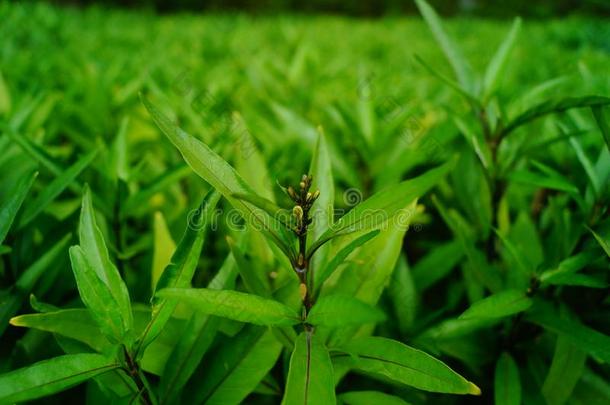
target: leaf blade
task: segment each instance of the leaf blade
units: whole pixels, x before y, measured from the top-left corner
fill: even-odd
[[[410,347],[394,340],[378,337],[365,337],[353,340],[340,348],[349,356],[343,356],[351,367],[375,376],[379,376],[403,384],[427,391],[445,393],[480,395],[480,389],[475,385],[456,373],[445,364],[424,352]]]
[[[307,405],[322,404],[336,404],[332,363],[328,352],[317,336],[310,332],[303,332],[297,337],[294,350],[291,356],[285,392],[282,401],[282,405],[301,404]]]
[[[0,375],[0,402],[5,403],[19,402],[52,394],[61,391],[102,373],[115,369],[119,366],[116,362],[98,354],[77,354],[61,356],[36,363],[28,367],[16,370],[6,374]]]
[[[209,314],[249,323],[260,325],[291,326],[300,322],[299,315],[291,308],[274,300],[263,298],[255,295],[229,290],[214,290],[202,288],[196,289],[174,288],[166,288],[156,294],[161,297],[178,299],[192,305],[194,309]]]

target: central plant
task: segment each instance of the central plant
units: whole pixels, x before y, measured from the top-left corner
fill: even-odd
[[[375,377],[435,392],[462,394],[479,394],[480,390],[441,362],[425,353],[393,340],[370,336],[372,329],[366,326],[385,320],[385,315],[374,306],[391,273],[391,265],[386,275],[371,275],[365,266],[338,269],[357,248],[360,255],[376,256],[393,253],[382,250],[387,245],[399,247],[417,198],[437,183],[450,170],[451,162],[378,193],[359,204],[336,221],[333,198],[334,190],[331,166],[324,135],[320,132],[314,152],[309,174],[303,175],[297,187],[282,188],[294,203],[292,210],[282,209],[269,199],[255,193],[234,168],[202,142],[182,131],[143,96],[142,101],[156,123],[178,149],[192,169],[227,199],[252,229],[260,231],[267,239],[272,249],[283,253],[296,277],[279,288],[272,288],[261,271],[249,261],[236,242],[229,242],[238,270],[247,292],[213,288],[176,288],[170,284],[159,287],[155,297],[185,302],[198,312],[269,327],[273,336],[292,352],[285,386],[283,404],[297,403],[326,404],[335,402],[335,384],[350,369]],[[291,298],[296,296],[300,298],[298,305]]]

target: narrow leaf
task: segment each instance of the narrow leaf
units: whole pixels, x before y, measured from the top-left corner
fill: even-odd
[[[478,387],[455,372],[442,362],[423,352],[405,345],[397,341],[379,337],[366,337],[353,340],[340,348],[345,353],[332,357],[340,361],[345,361],[353,368],[371,375],[389,379],[397,383],[404,384],[427,391],[445,393],[480,395],[481,391]]]
[[[314,246],[320,241],[338,234],[351,231],[363,231],[377,229],[384,225],[397,214],[405,216],[410,214],[403,209],[412,201],[424,194],[438,182],[442,179],[452,166],[454,162],[449,162],[443,165],[431,170],[420,176],[403,182],[379,192],[358,205],[340,219],[315,242]]]
[[[571,396],[572,392],[584,371],[586,359],[586,353],[564,336],[558,336],[557,341],[551,366],[542,386],[542,393],[548,404],[564,404]]]
[[[110,347],[110,342],[104,335],[100,333],[100,327],[92,315],[92,311],[85,309],[61,309],[50,312],[35,314],[28,314],[15,317],[10,320],[10,324],[14,326],[31,328],[61,335],[84,343],[97,351],[104,351]]]
[[[36,363],[28,367],[16,370],[6,374],[0,375],[0,403],[7,404],[35,399],[56,393],[78,384],[91,378],[119,367],[118,363],[98,354],[77,354],[73,355],[65,355]]]
[[[379,309],[349,296],[341,295],[328,295],[320,298],[311,309],[307,317],[307,322],[313,325],[334,327],[350,325],[357,325],[361,324],[382,322],[386,319],[385,314]]]
[[[196,312],[195,311],[189,320],[183,332],[173,348],[161,376],[159,398],[162,403],[166,403],[177,396],[194,372],[206,352],[212,344],[216,335],[220,318]],[[229,255],[216,275],[209,283],[208,288],[217,290],[233,288],[237,273],[234,259]]]
[[[409,405],[409,403],[396,396],[377,391],[350,391],[339,395],[338,398],[347,405],[369,405],[373,404],[384,405]]]
[[[174,288],[167,288],[158,292],[157,296],[164,298],[172,298],[181,300],[192,306],[196,310],[205,313],[244,322],[260,325],[275,325],[290,326],[300,322],[300,317],[294,310],[278,301],[236,291],[225,290],[219,291],[204,288],[196,289]]]
[[[313,221],[308,229],[308,242],[311,243],[322,235],[334,222],[334,204],[335,190],[332,169],[332,163],[325,135],[321,127],[318,130],[318,138],[315,146],[310,164],[309,173],[313,176],[312,191],[321,191],[311,211],[310,215]],[[318,272],[322,265],[328,261],[328,246],[322,246],[312,258],[312,263],[310,267],[313,270],[309,277],[310,283],[308,287],[313,291],[317,291],[317,287],[323,282]]]
[[[530,108],[516,117],[511,121],[507,125],[502,131],[502,136],[506,136],[519,127],[534,120],[552,113],[562,112],[573,108],[594,107],[600,108],[602,106],[610,104],[610,98],[599,96],[586,96],[584,97],[574,97],[557,100],[548,100],[538,104]]]
[[[69,251],[73,271],[81,299],[86,307],[90,309],[92,314],[102,331],[108,337],[114,342],[120,342],[122,341],[126,331],[124,327],[122,315],[118,304],[105,283],[100,279],[80,246],[72,246]]]
[[[204,241],[204,235],[210,220],[214,213],[214,209],[221,195],[211,190],[205,197],[193,216],[189,217],[185,233],[171,259],[158,281],[154,291],[172,287],[189,287],[200,257]],[[140,338],[140,345],[138,350],[144,348],[158,336],[170,318],[177,304],[177,300],[164,300],[154,296],[151,300],[153,305],[151,320]]]
[[[167,224],[163,215],[159,210],[154,215],[153,225],[154,245],[151,275],[151,282],[153,291],[161,275],[168,264],[171,260],[171,258],[176,249],[176,245],[167,226]]]
[[[381,232],[378,230],[374,230],[355,239],[340,250],[337,254],[333,255],[332,259],[325,264],[318,272],[314,273],[316,279],[315,286],[321,286],[345,260],[355,249],[363,245],[367,242],[372,239]]]
[[[589,354],[602,360],[607,363],[610,363],[610,336],[605,335],[584,325],[577,320],[573,319],[562,318],[547,304],[542,303],[537,303],[537,307],[530,313],[525,318],[531,322],[537,324],[552,332],[564,337],[579,348]]]
[[[81,158],[71,166],[51,181],[37,197],[27,205],[21,218],[19,226],[21,229],[38,216],[46,207],[70,185],[83,170],[89,166],[97,154],[97,150],[94,150]]]
[[[278,232],[279,226],[276,221],[262,210],[252,206],[239,199],[234,197],[234,194],[256,194],[251,188],[235,170],[235,169],[205,144],[182,130],[142,95],[141,100],[155,122],[163,132],[178,149],[189,166],[201,177],[208,182],[226,198],[227,198],[233,207],[237,209],[245,220],[256,229],[261,231],[287,255],[291,256],[290,244]]]
[[[80,252],[86,260],[87,266],[83,266],[92,269],[98,278],[88,275],[84,278],[81,278],[81,282],[89,280],[86,284],[90,287],[99,289],[99,287],[95,287],[96,279],[100,279],[112,297],[122,320],[122,331],[128,333],[132,330],[133,322],[129,293],[115,265],[111,262],[108,251],[102,233],[96,222],[91,197],[91,193],[89,187],[85,186],[83,193],[82,205],[79,228]],[[75,275],[82,275],[81,268],[73,268]],[[90,308],[95,312],[98,308]],[[81,259],[77,261],[84,263]]]
[[[599,234],[590,228],[588,228],[596,240],[602,248],[608,257],[610,257],[610,240],[605,239]]]
[[[451,65],[461,86],[467,90],[471,90],[473,81],[471,69],[461,52],[459,48],[444,31],[440,18],[432,7],[425,0],[416,0],[417,6],[440,47]]]
[[[283,347],[274,336],[272,332],[263,328],[249,325],[232,340],[225,339],[222,345],[214,351],[209,359],[204,359],[205,364],[202,363],[193,378],[185,388],[182,403],[217,405],[237,405],[250,402],[244,399],[253,392],[276,363]]]
[[[302,404],[306,405],[331,404],[336,404],[334,385],[333,370],[329,354],[322,341],[314,334],[306,331],[300,334],[296,341],[294,350],[291,356],[285,392],[282,401],[282,405]]]
[[[497,85],[498,80],[502,75],[516,40],[521,28],[521,20],[518,16],[514,21],[512,26],[508,34],[500,46],[487,67],[484,78],[484,90],[486,98],[494,92]]]
[[[245,286],[248,291],[254,294],[262,296],[270,296],[270,288],[256,270],[258,268],[246,259],[245,255],[232,238],[226,237],[234,258],[237,264],[238,269]]]
[[[532,304],[532,300],[523,291],[517,290],[507,290],[492,295],[474,303],[470,308],[460,315],[459,319],[492,318],[500,318],[512,315],[527,310]]]
[[[503,353],[499,358],[496,364],[494,386],[495,405],[521,405],[521,386],[518,367],[512,357],[508,353]]]
[[[39,172],[35,172],[22,177],[13,190],[7,191],[4,195],[3,200],[0,204],[0,245],[3,242],[16,216],[16,215]]]
[[[604,140],[609,151],[610,151],[610,126],[604,114],[603,106],[599,105],[597,106],[593,106],[592,109],[593,114],[602,134]]]

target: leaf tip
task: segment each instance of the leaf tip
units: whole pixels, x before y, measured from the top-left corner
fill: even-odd
[[[482,394],[481,390],[478,386],[471,382],[469,382],[469,389],[468,394],[479,396]]]
[[[24,325],[20,323],[20,320],[21,316],[15,316],[17,317],[13,317],[9,320],[9,324],[13,326],[22,326]]]

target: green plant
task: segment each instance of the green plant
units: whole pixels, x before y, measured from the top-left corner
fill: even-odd
[[[422,60],[418,59],[424,67],[462,97],[468,106],[467,113],[451,109],[450,114],[459,132],[466,142],[452,179],[454,193],[432,198],[436,208],[453,235],[465,259],[461,266],[470,307],[456,318],[445,320],[421,334],[420,342],[438,353],[444,351],[460,356],[452,347],[489,333],[498,333],[503,337],[485,353],[497,358],[494,389],[496,403],[511,404],[545,400],[549,403],[565,403],[584,369],[587,354],[602,362],[609,362],[604,347],[610,347],[610,338],[579,322],[576,313],[588,314],[586,302],[570,302],[566,295],[571,287],[607,289],[607,259],[601,252],[608,252],[607,245],[591,228],[607,226],[610,145],[603,107],[610,104],[610,98],[599,96],[552,98],[534,104],[526,95],[519,97],[522,113],[498,96],[498,88],[521,26],[521,19],[516,19],[510,31],[489,63],[483,77],[477,78],[458,47],[445,32],[435,11],[424,0],[417,0],[417,5],[454,72],[457,82],[437,72]],[[541,392],[531,386],[522,387],[530,371],[524,362],[515,362],[514,357],[529,356],[544,334],[538,327],[557,335],[551,368],[545,376]],[[581,135],[586,130],[578,127],[584,120],[572,111],[579,108],[590,108],[605,144],[592,159],[584,150]],[[543,164],[536,157],[556,143],[568,141],[572,149],[557,156],[556,162]],[[564,171],[559,162],[567,152],[576,158],[584,175],[577,179]],[[562,114],[553,124],[557,135],[543,137],[548,128],[532,125],[549,114]],[[520,199],[532,200],[530,211],[514,202]]]
[[[261,404],[302,402],[319,403],[478,403],[576,404],[610,402],[608,266],[610,152],[606,105],[610,91],[605,23],[587,17],[511,23],[458,17],[441,22],[427,3],[418,2],[424,18],[351,19],[335,16],[156,15],[138,11],[60,8],[41,3],[0,2],[0,273],[0,404],[40,398],[46,403],[186,403]],[[160,100],[173,109],[164,113],[147,100]]]

